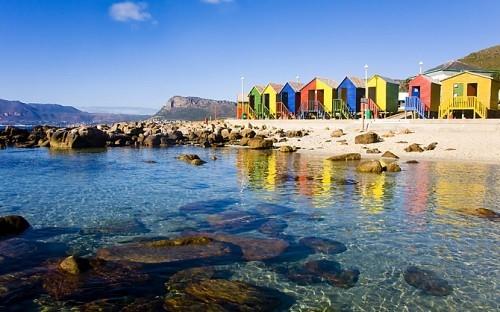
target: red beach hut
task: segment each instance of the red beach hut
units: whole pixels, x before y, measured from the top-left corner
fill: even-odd
[[[428,76],[420,74],[409,82],[409,96],[406,100],[405,110],[410,111],[415,111],[419,114],[421,118],[426,118],[429,116],[437,116],[440,102],[440,93],[441,87],[440,83],[434,81]]]

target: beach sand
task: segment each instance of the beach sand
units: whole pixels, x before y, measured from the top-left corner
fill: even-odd
[[[378,158],[382,154],[367,154],[366,148],[372,149],[376,148],[382,152],[391,151],[400,157],[402,161],[407,160],[437,160],[494,163],[500,164],[500,120],[459,119],[451,120],[397,120],[383,119],[364,121],[369,131],[373,131],[383,138],[383,142],[363,145],[354,143],[354,138],[361,133],[362,120],[241,120],[231,119],[225,121],[230,125],[251,125],[261,128],[264,124],[268,129],[299,130],[303,129],[309,131],[309,135],[299,138],[289,138],[286,142],[274,144],[278,146],[285,145],[300,147],[299,153],[312,153],[320,155],[330,156],[345,153],[361,153],[362,158]],[[413,143],[417,143],[424,147],[436,141],[438,146],[433,150],[421,152],[407,152],[403,149]],[[334,138],[329,135],[336,129],[343,129],[345,136]],[[339,140],[346,140],[347,145],[342,145]],[[390,133],[394,135],[387,137],[383,135]]]

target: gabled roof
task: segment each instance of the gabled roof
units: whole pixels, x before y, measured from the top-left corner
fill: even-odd
[[[441,83],[424,74],[418,74],[418,75],[413,77],[410,82],[417,78],[421,77],[422,78],[426,80],[431,83],[438,84],[439,84]]]
[[[467,71],[480,71],[489,72],[488,70],[484,70],[476,66],[470,65],[457,60],[453,60],[437,66],[428,70],[423,73],[427,74],[440,71],[454,71],[458,72]]]
[[[260,93],[261,95],[265,87],[261,85],[254,85],[250,90],[249,94],[254,88]]]
[[[280,91],[280,93],[281,93],[287,84],[292,88],[294,92],[298,92],[303,88],[304,84],[299,82],[294,82],[290,81],[285,84]]]
[[[338,85],[337,81],[336,81],[332,79],[316,77],[315,79],[319,80],[326,84],[332,88],[336,88],[335,89],[339,86]]]
[[[379,75],[375,75],[371,77],[370,80],[376,77],[378,77],[387,82],[390,83],[398,85],[400,85],[399,81],[397,81],[393,79],[383,76]]]
[[[342,79],[341,85],[344,80],[348,79],[353,83],[356,88],[363,88],[365,87],[365,83],[364,79],[358,77],[352,76],[346,76],[343,81]]]
[[[494,78],[488,75],[485,75],[474,72],[468,71],[464,71],[459,73],[458,73],[449,77],[447,77],[441,80],[442,81],[450,79],[467,73],[476,76],[481,77],[492,80],[496,80]]]
[[[278,83],[270,83],[263,89],[265,89],[269,86],[277,93],[279,93],[283,87],[283,85]]]

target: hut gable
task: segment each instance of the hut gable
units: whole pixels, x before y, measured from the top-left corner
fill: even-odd
[[[335,89],[339,86],[338,85],[337,81],[336,81],[332,79],[325,78],[321,78],[317,77],[316,79],[325,84],[333,89]]]

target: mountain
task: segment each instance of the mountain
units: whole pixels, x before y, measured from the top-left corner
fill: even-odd
[[[474,52],[458,60],[470,65],[477,66],[484,69],[492,70],[496,70],[500,71],[500,45],[495,46],[491,47]]]
[[[110,123],[120,121],[132,121],[145,119],[149,116],[139,115],[115,114],[99,113],[90,113],[79,110],[71,106],[65,106],[57,104],[48,104],[26,103],[18,101],[12,101],[0,99],[0,124],[26,124],[30,125],[37,124],[45,124],[62,125],[81,124]]]
[[[234,117],[236,113],[236,102],[221,100],[215,100],[193,97],[173,96],[167,102],[153,117],[154,118],[169,120],[202,120],[209,117],[216,118],[214,117],[221,118]]]

